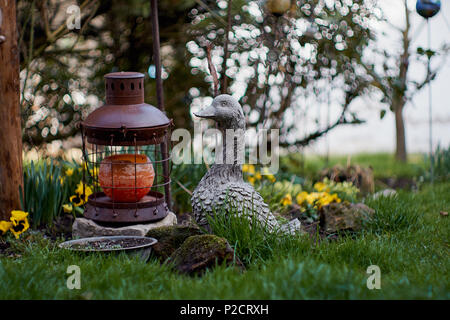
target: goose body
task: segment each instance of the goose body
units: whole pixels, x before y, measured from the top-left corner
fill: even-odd
[[[208,227],[207,215],[213,215],[214,212],[218,213],[232,205],[239,215],[244,214],[250,217],[249,219],[255,218],[270,230],[280,228],[287,232],[292,233],[299,229],[301,223],[296,219],[285,225],[280,226],[272,213],[260,194],[255,190],[253,186],[243,181],[242,167],[237,158],[238,150],[240,147],[236,141],[232,141],[233,148],[226,148],[227,144],[224,140],[223,152],[223,163],[217,163],[211,166],[210,170],[203,177],[194,191],[191,198],[194,219],[201,227]],[[196,116],[215,120],[218,124],[218,128],[222,133],[225,138],[227,129],[241,130],[244,134],[245,126],[245,121],[242,108],[235,98],[225,94],[215,97],[211,106],[195,114]],[[227,154],[232,149],[234,156],[226,159],[232,159],[231,163],[225,162]]]
[[[213,165],[209,171],[204,176],[193,193],[192,198],[192,202],[194,217],[198,224],[206,227],[208,224],[206,215],[213,215],[215,209],[217,213],[224,206],[232,204],[239,214],[245,213],[251,215],[257,212],[257,217],[260,222],[272,229],[277,226],[277,222],[275,218],[271,213],[269,208],[259,193],[249,184],[244,182],[242,178],[242,172],[240,168],[224,165]],[[229,174],[230,171],[237,171],[233,174]]]

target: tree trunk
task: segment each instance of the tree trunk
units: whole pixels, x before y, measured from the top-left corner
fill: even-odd
[[[392,109],[395,115],[396,131],[396,159],[402,162],[406,162],[407,160],[406,144],[405,129],[403,115],[403,110],[406,102],[405,97],[407,89],[407,75],[409,68],[409,59],[410,55],[409,51],[410,47],[410,42],[409,33],[411,28],[410,19],[411,11],[408,9],[407,0],[404,0],[405,20],[406,24],[405,28],[402,32],[403,51],[400,57],[400,62],[398,80],[401,82],[399,87],[394,88],[394,94],[392,102]],[[396,92],[397,89],[401,92]]]
[[[19,53],[17,41],[16,18],[16,4],[14,0],[0,0],[0,8],[2,17],[2,21],[0,27],[0,35],[5,36],[4,40],[0,45],[0,220],[9,219],[11,210],[20,209],[20,200],[19,187],[23,185],[22,156],[21,125],[19,98],[20,87],[19,76]]]
[[[402,162],[407,162],[406,144],[405,129],[404,123],[403,114],[404,103],[398,102],[392,106],[394,110],[395,115],[396,133],[396,159]]]

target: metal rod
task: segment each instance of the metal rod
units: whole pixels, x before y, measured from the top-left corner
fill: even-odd
[[[427,73],[429,97],[428,96],[429,104],[429,141],[430,163],[430,175],[431,181],[433,184],[434,176],[433,167],[434,161],[433,150],[432,127],[432,94],[430,74],[430,72],[431,56],[430,53],[426,56],[428,57],[427,66]],[[428,50],[430,51],[431,49],[431,35],[429,19],[427,19],[427,23],[428,43]]]
[[[160,42],[159,31],[158,13],[157,0],[151,0],[151,10],[152,30],[153,42],[154,60],[156,72],[156,81],[157,101],[158,107],[161,111],[165,111],[164,105],[163,88],[161,74]],[[171,204],[171,198],[170,185],[169,183],[165,185],[165,199],[170,211],[172,207]],[[163,164],[163,169],[164,181],[167,182],[170,180],[169,175],[169,170],[168,163],[166,160]],[[166,134],[165,141],[161,145],[161,152],[167,159],[167,147],[169,138]]]

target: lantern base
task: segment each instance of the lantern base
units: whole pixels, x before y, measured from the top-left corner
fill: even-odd
[[[168,207],[164,200],[164,195],[155,191],[151,191],[139,201],[135,203],[115,203],[101,191],[90,196],[84,210],[84,216],[87,218],[97,222],[117,224],[153,222],[165,218],[169,212]]]

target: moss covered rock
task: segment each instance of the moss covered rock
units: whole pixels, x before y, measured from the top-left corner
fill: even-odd
[[[200,235],[201,231],[197,228],[189,226],[168,226],[152,229],[145,235],[148,237],[152,237],[158,240],[158,243],[153,246],[153,254],[162,261],[164,261],[178,248],[182,245],[185,240],[191,236]]]
[[[346,202],[341,203],[333,203],[322,208],[320,212],[320,224],[326,233],[334,233],[338,231],[346,231],[344,230],[358,231],[362,229],[363,222],[369,219],[376,212],[371,208],[362,203],[353,204]]]
[[[198,235],[189,237],[170,257],[168,261],[173,265],[175,269],[182,273],[193,275],[201,275],[208,269],[216,265],[225,263],[228,266],[236,266],[243,270],[245,268],[236,256],[235,258],[234,250],[231,248],[226,239],[213,235],[207,234],[205,235]]]

